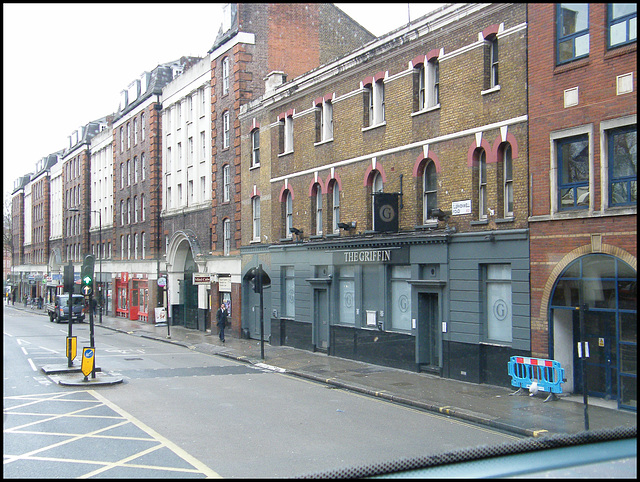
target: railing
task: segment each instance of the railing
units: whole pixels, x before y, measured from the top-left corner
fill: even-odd
[[[538,391],[550,393],[545,401],[558,399],[555,394],[562,393],[562,389],[561,384],[567,380],[564,377],[564,371],[559,362],[552,360],[526,357],[512,356],[508,364],[508,373],[512,378],[511,385],[519,388],[513,395],[521,393],[525,389],[529,390],[532,397]]]

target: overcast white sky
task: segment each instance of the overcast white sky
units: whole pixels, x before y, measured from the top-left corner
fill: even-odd
[[[49,154],[64,148],[71,132],[82,125],[116,111],[121,90],[144,71],[150,71],[159,64],[174,60],[184,55],[204,56],[213,44],[221,23],[222,3],[159,4],[61,4],[3,3],[3,10],[3,199],[10,196],[15,179],[34,170],[37,161]],[[407,23],[409,12],[413,20],[443,4],[425,4],[387,3],[335,4],[375,35],[380,36]]]

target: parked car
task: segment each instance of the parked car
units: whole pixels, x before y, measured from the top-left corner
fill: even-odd
[[[56,295],[53,303],[47,303],[46,310],[51,322],[57,322],[64,321],[69,319],[69,294]],[[80,322],[85,320],[85,301],[83,296],[79,294],[74,294],[72,297],[72,306],[73,320]]]

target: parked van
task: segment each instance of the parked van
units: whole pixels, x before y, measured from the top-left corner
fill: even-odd
[[[62,294],[55,297],[54,303],[47,304],[47,313],[51,322],[57,322],[64,321],[69,319],[69,294]],[[84,321],[85,315],[84,296],[75,293],[72,297],[72,306],[73,320],[79,322]]]

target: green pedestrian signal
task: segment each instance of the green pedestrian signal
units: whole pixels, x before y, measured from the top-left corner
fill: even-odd
[[[82,266],[81,277],[81,287],[83,295],[88,295],[92,293],[93,287],[94,268],[95,262],[95,257],[92,255],[86,255]]]

